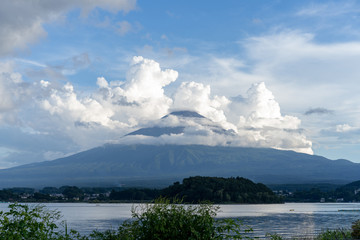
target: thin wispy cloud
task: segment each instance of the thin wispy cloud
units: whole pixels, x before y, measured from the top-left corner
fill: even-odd
[[[311,108],[304,113],[306,115],[321,114],[333,114],[334,112],[334,111],[324,108]]]
[[[330,17],[343,15],[351,13],[359,13],[360,11],[357,5],[357,1],[327,1],[329,2],[319,3],[313,3],[306,7],[300,10],[296,13],[299,16],[304,16],[325,17]]]

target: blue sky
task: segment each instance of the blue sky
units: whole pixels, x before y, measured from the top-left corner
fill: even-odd
[[[231,140],[236,146],[272,147],[322,155],[331,159],[345,158],[360,163],[360,108],[359,82],[360,42],[360,4],[356,1],[242,1],[237,0],[217,1],[175,1],[95,0],[90,2],[83,0],[49,2],[49,1],[16,0],[0,2],[0,126],[0,169],[31,162],[49,160],[68,155],[109,142],[117,142],[123,135],[144,126],[156,124],[159,118],[173,110],[182,109],[197,111],[222,127],[236,131],[236,138]],[[210,144],[221,144],[230,140],[208,135],[214,141]],[[189,138],[183,137],[170,142],[186,142]]]

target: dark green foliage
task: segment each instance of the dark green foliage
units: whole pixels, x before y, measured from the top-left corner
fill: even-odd
[[[83,191],[79,188],[75,186],[64,186],[59,189],[62,190],[62,193],[66,198],[71,199],[77,198],[81,199],[83,196]]]
[[[355,239],[360,239],[360,220],[355,221],[352,225],[352,229],[351,236]]]
[[[59,194],[63,192],[59,189],[55,187],[44,187],[41,191],[40,189],[40,193],[47,194]]]
[[[340,187],[342,185],[337,184],[321,183],[314,183],[312,184],[267,184],[268,187],[274,191],[285,190],[292,192],[301,191],[307,191],[313,189],[313,188],[318,189],[323,192],[330,192],[335,190],[335,189]]]
[[[47,210],[42,206],[31,207],[27,205],[9,204],[10,211],[4,213],[0,211],[0,240],[103,240],[153,240],[171,239],[175,240],[192,239],[202,239],[206,240],[217,239],[248,239],[246,233],[252,232],[252,229],[242,225],[239,221],[232,219],[217,220],[214,218],[219,208],[209,204],[193,205],[183,205],[180,201],[174,200],[175,204],[170,204],[170,201],[165,199],[158,199],[155,204],[148,204],[132,209],[132,219],[124,222],[117,230],[108,230],[104,232],[95,231],[88,236],[82,236],[77,232],[73,230],[68,231],[65,223],[64,230],[59,229],[60,212]]]
[[[55,211],[50,211],[46,209],[42,206],[31,207],[27,205],[11,204],[9,206],[10,210],[7,212],[0,212],[0,240],[20,240],[24,239],[29,240],[46,240],[59,239],[60,232],[57,232],[57,222],[60,218],[60,213]]]
[[[31,188],[23,188],[19,187],[15,187],[14,188],[10,188],[6,189],[9,190],[15,194],[33,194],[35,191],[35,189]]]
[[[81,189],[84,193],[91,194],[104,194],[113,190],[118,190],[122,188],[117,187],[111,187],[113,188],[107,187],[82,187]]]
[[[268,188],[264,185],[260,183],[256,184],[249,180],[241,177],[233,178],[205,177],[199,177],[184,178],[182,185],[178,182],[162,190],[162,195],[171,198],[177,197],[181,198],[188,203],[197,203],[203,201],[210,201],[216,203],[276,203],[281,202],[281,199],[277,196]]]
[[[352,240],[351,232],[349,230],[345,229],[337,229],[335,230],[328,230],[324,231],[313,238],[303,238],[305,239],[324,240]],[[287,239],[289,238],[285,238],[278,234],[273,234],[267,233],[269,234],[266,234],[267,239],[272,240],[280,240]],[[293,239],[304,239],[302,238],[290,238]]]
[[[319,202],[322,197],[327,202],[343,201],[346,202],[360,202],[360,181],[356,181],[342,186],[335,187],[336,185],[313,184],[311,185],[284,185],[272,186],[273,189],[278,191],[281,190],[283,195],[286,202]],[[310,189],[308,187],[310,186],[317,186]],[[294,194],[288,194],[291,190]]]
[[[95,232],[90,235],[90,239],[98,240],[102,239],[147,240],[157,240],[166,239],[181,240],[186,239],[190,240],[195,239],[202,239],[206,240],[217,239],[242,239],[249,238],[245,235],[253,230],[247,226],[242,230],[243,225],[234,219],[218,220],[214,219],[219,208],[209,204],[193,205],[183,205],[176,200],[172,201],[178,204],[170,204],[170,201],[165,199],[158,199],[155,204],[148,204],[132,210],[132,214],[133,220],[127,221],[119,227],[118,231]]]
[[[247,179],[238,177],[236,178],[201,177],[191,177],[184,179],[182,184],[176,182],[172,185],[161,190],[153,189],[148,189],[130,188],[117,191],[113,190],[110,195],[110,200],[132,200],[141,201],[152,200],[160,196],[164,196],[170,199],[178,197],[182,199],[187,203],[198,203],[204,201],[208,201],[216,203],[276,203],[281,202],[281,199],[277,196],[268,188],[264,185],[260,183],[256,184]]]
[[[313,188],[309,190],[300,191],[296,191],[291,197],[292,202],[293,201],[308,202],[319,202],[321,198],[327,198],[329,197],[329,193],[325,192],[323,192],[318,188]]]
[[[33,196],[34,199],[39,202],[44,201],[51,201],[52,199],[52,198],[49,194],[45,194],[37,192],[35,192]]]
[[[350,231],[345,229],[339,229],[335,230],[327,230],[323,232],[317,236],[316,236],[315,240],[348,240],[352,239]]]
[[[191,177],[183,180],[182,185],[178,182],[164,189],[134,188],[121,188],[117,187],[111,188],[102,188],[98,187],[94,188],[87,187],[81,188],[74,186],[63,186],[59,188],[51,187],[46,187],[38,192],[30,191],[24,188],[17,188],[18,194],[13,193],[12,189],[0,190],[0,201],[17,201],[28,202],[35,201],[39,202],[60,201],[82,201],[97,202],[102,201],[106,202],[111,201],[118,201],[149,202],[161,196],[165,196],[171,198],[178,197],[183,198],[185,202],[197,203],[203,201],[210,201],[216,203],[274,203],[281,202],[280,198],[274,194],[271,190],[261,183],[256,184],[247,179],[238,177],[234,178],[200,177]],[[61,193],[63,195],[54,195]],[[19,191],[20,189],[27,191]]]
[[[13,201],[18,199],[18,195],[13,193],[12,191],[8,190],[0,190],[0,201],[11,201],[9,200]]]
[[[129,189],[124,189],[120,191],[118,191],[112,190],[109,197],[112,200],[133,200],[137,201],[152,200],[156,199],[160,194],[160,190],[154,189],[147,189],[141,188],[143,189],[133,188],[127,188]]]
[[[338,188],[337,190],[336,188],[334,195],[338,198],[344,198],[344,201],[360,201],[360,181],[356,181]],[[357,193],[354,191],[359,190]]]

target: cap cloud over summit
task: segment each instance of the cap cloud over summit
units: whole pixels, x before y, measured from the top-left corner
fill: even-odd
[[[210,86],[195,82],[183,82],[170,97],[166,95],[164,88],[176,80],[178,73],[173,70],[161,70],[159,64],[154,61],[140,57],[134,57],[134,62],[127,76],[127,82],[117,85],[113,83],[108,83],[102,77],[100,89],[103,93],[102,100],[106,100],[108,105],[110,99],[122,98],[122,105],[111,107],[119,109],[113,116],[120,116],[120,113],[132,120],[127,122],[126,117],[117,119],[128,126],[129,133],[125,139],[118,140],[122,143],[173,144],[192,144],[266,147],[297,151],[312,154],[311,143],[302,132],[300,128],[301,121],[296,117],[281,114],[280,107],[272,93],[263,82],[252,85],[245,97],[230,99],[224,96],[212,96]],[[154,89],[158,94],[148,94],[150,89]],[[168,114],[160,120],[161,114]],[[135,130],[136,135],[131,129]]]

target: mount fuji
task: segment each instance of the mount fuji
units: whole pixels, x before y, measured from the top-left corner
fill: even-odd
[[[224,127],[195,112],[189,111],[176,111],[167,115],[150,125],[129,133],[121,138],[118,143],[108,144],[66,157],[50,161],[40,162],[0,170],[0,188],[11,187],[37,187],[71,185],[84,186],[126,186],[163,187],[190,176],[245,177],[257,182],[268,184],[303,183],[347,183],[360,179],[360,164],[344,160],[330,160],[323,157],[309,154],[266,148],[231,146],[231,141],[226,141],[225,144],[219,145],[211,138],[214,136],[231,140],[236,133],[232,130]],[[205,145],[195,144],[198,137],[209,139],[209,144]],[[187,138],[179,138],[187,141],[177,145],[175,139],[183,136]]]
[[[140,136],[144,136],[159,137],[163,135],[183,134],[187,132],[193,131],[192,135],[203,135],[205,131],[209,131],[216,134],[230,135],[234,135],[235,132],[232,130],[227,130],[205,117],[195,112],[191,111],[174,111],[160,119],[157,124],[159,126],[146,127],[130,133],[125,136],[137,135]],[[170,121],[173,126],[169,126]]]

